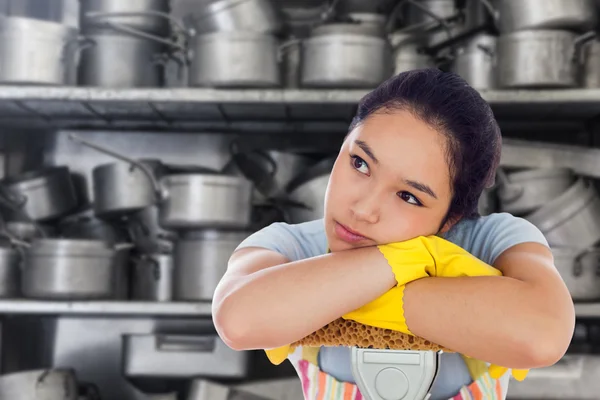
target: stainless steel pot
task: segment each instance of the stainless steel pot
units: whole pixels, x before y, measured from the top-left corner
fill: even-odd
[[[500,21],[499,26],[501,33],[509,33],[517,31],[554,29],[565,30],[578,30],[582,31],[592,29],[596,22],[596,11],[592,0],[503,0],[498,2]]]
[[[81,56],[81,64],[79,70],[79,84],[85,86],[92,86],[116,88],[139,87],[163,87],[164,69],[160,56],[165,53],[165,44],[144,38],[121,34],[94,33],[86,35],[90,45],[83,50]]]
[[[62,24],[29,18],[0,16],[0,83],[7,83],[63,85],[74,85],[76,81],[76,71],[80,47],[77,30]]]
[[[6,246],[0,246],[0,298],[14,298],[19,296],[20,290],[20,277],[21,261],[22,259],[20,253],[14,248]]]
[[[14,176],[5,178],[0,184],[2,196],[16,212],[24,214],[27,219],[38,221],[48,221],[65,215],[77,206],[77,200],[69,169],[62,167],[51,167]]]
[[[22,273],[22,290],[25,297],[44,299],[107,299],[114,296],[116,285],[115,257],[116,253],[115,248],[107,246],[106,242],[95,240],[55,239],[37,239],[26,252]]]
[[[430,56],[420,51],[420,48],[424,47],[425,43],[425,38],[422,34],[406,33],[401,31],[397,31],[389,35],[389,38],[393,51],[394,74],[398,74],[407,71],[424,68],[433,67],[434,63]]]
[[[168,20],[160,16],[161,13],[169,14],[169,0],[86,0],[81,2],[80,9],[82,16],[82,30],[85,32],[89,25],[89,22],[86,17],[91,14],[96,15],[105,20],[127,26],[131,28],[146,32],[163,35],[167,35],[169,31],[169,27]]]
[[[222,231],[209,230],[205,231],[192,232],[180,239],[175,245],[174,258],[175,267],[174,272],[174,298],[178,300],[195,301],[199,300],[208,301],[212,300],[216,287],[226,271],[229,258],[237,247],[249,234],[248,232]]]
[[[418,1],[414,1],[406,2],[404,13],[405,17],[404,20],[406,25],[420,25],[428,23],[435,23],[442,19],[446,19],[455,16],[458,12],[455,1],[453,0],[422,0]]]
[[[8,221],[5,225],[6,231],[13,237],[22,241],[29,242],[35,239],[45,237],[50,237],[56,234],[56,230],[53,226],[47,225],[42,225],[30,222],[20,221]]]
[[[588,249],[600,240],[600,198],[591,184],[583,179],[578,179],[568,190],[525,218],[538,227],[544,235],[551,246],[562,247],[571,247],[583,249]]]
[[[192,60],[189,70],[189,77],[190,85],[195,86],[226,88],[260,88],[273,87],[281,85],[281,77],[278,59],[278,44],[275,36],[254,32],[217,32],[195,36],[191,41]]]
[[[535,31],[521,31],[500,36],[498,40],[497,61],[498,85],[503,88],[565,88],[579,86],[578,78],[581,68],[581,44],[592,37],[588,35],[581,36],[569,31],[547,30],[537,30]]]
[[[600,250],[596,249],[582,251],[581,249],[569,248],[553,247],[552,251],[554,258],[554,263],[569,291],[573,300],[595,300],[600,299]]]
[[[365,33],[370,34],[374,36],[384,37],[386,33],[386,29],[387,17],[384,15],[376,13],[361,13],[357,12],[345,15],[353,21],[356,22],[364,29]]]
[[[136,300],[142,300],[164,302],[171,301],[173,297],[173,256],[170,254],[147,254],[140,257],[134,264],[132,278],[132,297]]]
[[[160,205],[160,224],[163,228],[170,229],[227,228],[242,229],[251,223],[251,210],[252,184],[244,178],[219,174],[183,174],[166,176],[161,182],[165,189],[166,194]]]
[[[594,40],[593,42],[589,43],[584,46],[584,64],[582,76],[582,83],[585,88],[600,88],[600,40]]]
[[[268,34],[272,34],[279,33],[283,27],[283,21],[278,9],[271,0],[210,0],[199,7],[197,12],[193,14],[193,24],[197,33],[201,34],[217,32],[252,32]]]
[[[371,88],[377,86],[391,75],[393,69],[389,42],[384,38],[358,34],[336,33],[313,36],[304,41],[302,67],[302,85],[306,87],[325,88]]]
[[[78,400],[78,392],[75,372],[70,369],[49,369],[47,370],[35,370],[12,373],[0,376],[0,398],[14,400]]]
[[[173,249],[173,244],[177,237],[177,232],[166,230],[161,227],[159,223],[159,207],[156,205],[152,205],[141,210],[132,215],[128,219],[128,227],[129,233],[134,244],[139,251],[146,254],[152,254],[156,253],[165,254],[170,254]]]
[[[478,90],[487,89],[492,89],[496,87],[496,82],[495,61],[497,37],[489,34],[479,34],[468,40],[464,45],[459,48],[455,57],[452,63],[451,70],[455,73],[459,75],[469,83],[469,85]]]
[[[500,179],[500,184],[498,188],[498,194],[501,204],[501,209],[506,212],[518,215],[522,215],[534,211],[555,199],[567,190],[575,182],[575,177],[573,173],[570,169],[560,168],[550,168],[546,169],[538,169],[515,172],[505,174],[502,170],[497,171]]]
[[[128,241],[128,236],[126,230],[115,222],[110,222],[94,217],[94,210],[89,209],[68,217],[60,221],[58,225],[58,229],[61,237],[65,238],[74,239],[102,240],[111,245]]]
[[[100,165],[94,168],[92,174],[93,178],[94,208],[96,215],[100,216],[123,215],[141,210],[156,203],[159,190],[148,177],[148,173],[155,175],[159,180],[162,166],[160,160],[148,159],[138,161],[143,167],[134,166],[125,162],[119,162]],[[147,172],[143,171],[142,167],[147,168]]]

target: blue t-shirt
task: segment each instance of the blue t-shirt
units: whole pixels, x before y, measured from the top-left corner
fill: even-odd
[[[466,250],[489,265],[493,265],[498,256],[511,247],[521,243],[534,242],[548,246],[546,239],[536,227],[527,221],[507,213],[497,213],[488,216],[462,220],[442,237]],[[327,242],[323,219],[299,224],[275,223],[253,234],[240,244],[237,248],[256,247],[269,249],[284,255],[290,262],[327,254]],[[457,394],[461,387],[471,383],[470,374],[461,356],[455,353],[443,353],[441,357],[439,373],[433,387],[431,400],[447,399]],[[350,352],[347,347],[321,347],[318,360],[320,369],[340,381],[355,383],[351,371]],[[508,373],[503,378],[504,394],[508,383]]]

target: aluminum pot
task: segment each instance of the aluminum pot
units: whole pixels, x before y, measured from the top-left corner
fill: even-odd
[[[582,249],[586,249],[596,244],[600,239],[600,198],[592,185],[584,179],[579,179],[565,192],[540,208],[533,213],[524,217],[538,227],[544,235],[551,246],[562,247],[572,247]]]
[[[136,300],[141,300],[163,302],[171,301],[173,297],[173,256],[170,254],[144,254],[134,264],[132,278],[132,297]]]
[[[303,48],[302,71],[302,85],[306,87],[323,88],[371,88],[377,86],[392,74],[392,65],[391,48],[387,39],[361,34],[333,33],[331,34],[313,36],[304,41]]]
[[[536,169],[509,173],[505,173],[501,170],[497,171],[501,183],[498,188],[498,194],[502,211],[518,215],[522,215],[527,213],[532,212],[548,203],[556,198],[566,191],[575,182],[575,177],[572,170],[564,168],[549,168],[545,169]]]
[[[593,42],[589,43],[584,46],[584,64],[582,76],[582,83],[585,88],[600,88],[600,40],[594,40]]]
[[[85,17],[92,13],[99,16],[104,20],[120,24],[140,31],[164,35],[168,35],[169,29],[168,19],[160,16],[160,13],[169,14],[169,0],[86,0],[81,2],[80,6],[82,26],[82,30],[85,31],[89,24]]]
[[[247,232],[207,230],[196,232],[190,232],[179,240],[175,245],[174,258],[174,298],[178,300],[195,301],[201,300],[208,301],[212,300],[216,288],[227,269],[228,260],[237,247],[250,233]]]
[[[173,249],[173,243],[177,238],[177,233],[162,228],[159,223],[159,209],[158,205],[152,205],[141,210],[131,215],[128,219],[128,231],[135,246],[140,252],[148,254],[161,253],[159,254],[171,253]]]
[[[600,250],[596,249],[586,250],[583,251],[575,248],[553,247],[552,251],[554,258],[554,263],[563,280],[568,288],[573,300],[595,300],[600,299]]]
[[[420,48],[425,45],[425,37],[420,34],[408,33],[398,31],[389,35],[389,38],[393,51],[394,74],[398,74],[407,71],[424,68],[433,67],[434,63],[430,56],[420,51]]]
[[[80,46],[76,29],[57,23],[29,18],[0,16],[0,83],[27,84],[74,85],[76,80],[76,70]]]
[[[592,37],[588,35],[579,36],[575,33],[569,31],[547,30],[538,30],[536,31],[521,31],[500,36],[498,40],[497,55],[497,77],[499,86],[503,88],[566,88],[579,86],[578,78],[581,68],[581,44]]]
[[[164,188],[165,195],[160,205],[160,224],[163,228],[170,229],[226,228],[238,229],[247,227],[251,221],[251,214],[252,184],[244,178],[219,174],[192,174],[170,175],[162,179],[161,184]]]
[[[111,33],[100,33],[96,32],[86,36],[90,45],[82,50],[79,72],[79,84],[85,86],[91,86],[115,88],[140,87],[163,87],[164,69],[161,60],[161,56],[165,51],[165,45],[150,39],[131,35]]]
[[[452,62],[451,69],[453,72],[459,75],[469,83],[469,85],[478,90],[487,89],[492,89],[496,87],[495,58],[497,37],[489,34],[479,34],[470,39],[462,46],[458,50],[457,54]]]
[[[283,21],[278,9],[271,0],[210,0],[199,7],[193,16],[193,24],[197,33],[201,34],[217,32],[253,32],[267,34],[275,34],[280,32],[283,27]]]
[[[47,370],[35,370],[12,373],[0,376],[0,398],[14,400],[78,400],[78,390],[75,372],[70,369],[49,369]]]
[[[37,239],[26,252],[22,273],[21,287],[25,297],[43,299],[108,299],[114,297],[116,285],[115,261],[117,248],[113,248],[100,240],[50,239]]]
[[[502,33],[510,33],[518,31],[533,30],[542,30],[551,29],[583,31],[591,29],[595,26],[597,13],[592,0],[503,0],[498,2],[499,13],[500,19],[499,24],[499,28]]]
[[[19,296],[20,292],[20,273],[22,257],[18,250],[9,246],[0,246],[0,298],[14,298]]]
[[[22,214],[28,219],[36,221],[48,221],[62,216],[73,210],[77,205],[77,198],[68,167],[58,166],[29,172],[6,178],[0,182],[0,189],[3,197],[15,212]]]
[[[216,32],[195,36],[191,42],[192,59],[189,71],[189,82],[191,86],[213,87],[220,88],[264,88],[281,86],[281,78],[278,59],[278,44],[275,36],[254,32]]]
[[[142,166],[133,166],[129,163],[121,162],[103,164],[94,168],[92,174],[93,178],[94,208],[96,215],[101,216],[123,215],[138,211],[155,204],[157,200],[157,194],[159,190],[148,177],[148,173],[155,176],[160,177],[162,164],[159,160],[147,159],[138,161]],[[141,168],[147,168],[146,172]]]

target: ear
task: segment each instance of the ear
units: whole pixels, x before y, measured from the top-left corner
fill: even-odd
[[[451,218],[450,218],[444,223],[439,232],[443,234],[447,232],[457,223],[461,220],[461,217],[459,216]]]

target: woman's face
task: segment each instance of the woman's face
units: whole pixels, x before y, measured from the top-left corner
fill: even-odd
[[[345,140],[333,168],[327,190],[325,205],[325,226],[329,246],[332,251],[403,241],[417,237],[436,234],[448,210],[452,196],[450,175],[446,152],[446,140],[443,135],[407,111],[396,111],[389,113],[376,113],[371,115],[351,132]]]

